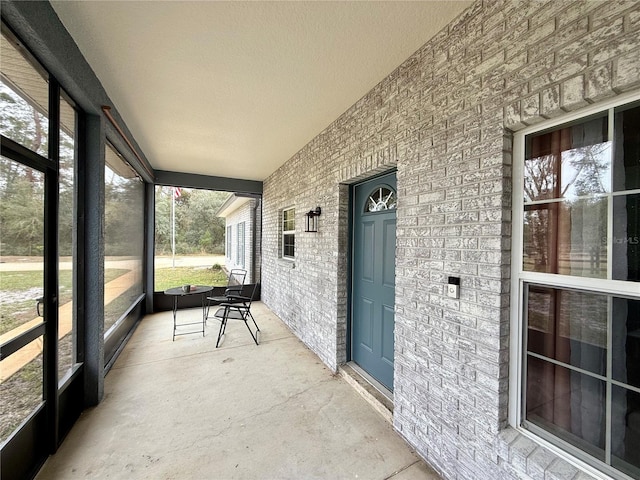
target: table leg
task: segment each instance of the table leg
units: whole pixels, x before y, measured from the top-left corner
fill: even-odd
[[[205,302],[206,294],[204,294],[202,295],[201,296],[202,311],[203,319],[202,328],[203,338],[205,335],[206,315],[205,308]]]
[[[173,341],[175,341],[176,331],[177,327],[176,322],[177,306],[178,296],[174,296],[173,309]]]

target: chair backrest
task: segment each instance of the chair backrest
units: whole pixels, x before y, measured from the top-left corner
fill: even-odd
[[[242,299],[242,303],[247,310],[250,310],[251,304],[254,299],[257,290],[258,284],[254,283],[255,284],[248,284],[243,287],[238,297]]]
[[[234,286],[243,285],[248,271],[241,269],[232,269],[229,274],[227,287]]]
[[[229,295],[232,294],[237,295],[241,294],[244,283],[247,273],[247,271],[242,269],[232,269],[229,274],[226,292],[225,291],[225,295]]]

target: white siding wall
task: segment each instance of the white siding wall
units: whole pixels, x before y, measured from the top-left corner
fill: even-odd
[[[226,218],[225,232],[228,234],[228,227],[231,226],[231,250],[229,253],[227,239],[225,239],[226,259],[225,267],[229,270],[233,268],[242,268],[248,271],[246,281],[248,283],[254,283],[251,261],[252,255],[256,255],[256,269],[255,276],[260,282],[260,265],[261,261],[260,248],[261,236],[259,230],[257,232],[255,250],[254,247],[254,229],[256,228],[253,222],[254,211],[257,205],[256,218],[258,227],[260,230],[261,214],[260,202],[256,200],[251,200],[229,214]],[[244,222],[244,265],[237,264],[238,254],[238,225]]]

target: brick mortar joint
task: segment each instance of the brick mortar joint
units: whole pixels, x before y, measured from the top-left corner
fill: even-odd
[[[497,433],[494,448],[494,453],[507,464],[511,465],[515,469],[520,473],[528,475],[531,470],[535,469],[539,471],[545,472],[544,478],[548,478],[547,473],[559,470],[574,469],[576,473],[570,478],[576,478],[579,474],[581,480],[598,478],[590,475],[566,459],[560,456],[539,442],[534,437],[525,434],[511,426],[509,426]],[[525,471],[521,470],[514,464],[513,457],[514,445],[519,442],[529,442],[534,447],[525,457]],[[545,457],[553,459],[551,461],[542,463],[541,455],[535,455],[543,451]]]

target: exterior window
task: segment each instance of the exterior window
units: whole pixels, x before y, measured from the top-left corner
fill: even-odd
[[[236,264],[244,269],[245,263],[245,222],[243,222],[238,224],[237,229],[237,241]]]
[[[522,156],[517,172],[519,179],[513,203],[522,239],[514,254],[516,282],[514,305],[519,305],[517,330],[521,332],[519,383],[523,391],[518,394],[517,422],[523,427],[554,443],[609,474],[622,472],[635,478],[640,478],[640,344],[640,260],[640,105],[636,103],[602,111],[581,119],[543,131],[515,137]]]
[[[232,226],[227,226],[226,231],[226,257],[230,260],[232,257]]]
[[[284,209],[282,213],[282,257],[292,259],[294,258],[295,250],[295,208]]]
[[[384,211],[387,210],[392,210],[396,208],[396,194],[393,189],[385,187],[379,187],[371,192],[365,205],[365,209],[364,213]]]

